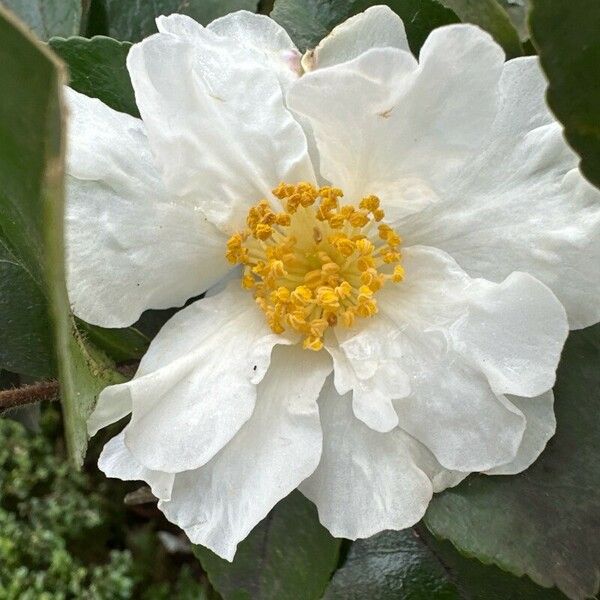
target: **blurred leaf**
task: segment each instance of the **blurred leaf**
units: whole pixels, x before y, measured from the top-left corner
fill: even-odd
[[[403,19],[410,47],[416,55],[430,31],[440,26],[459,21],[456,15],[450,10],[442,6],[435,0],[388,0],[387,2],[378,0],[276,0],[271,17],[286,29],[298,47],[302,51],[315,47],[336,25],[374,5],[385,4],[391,8]]]
[[[149,346],[150,340],[147,336],[134,327],[130,327],[121,329],[112,329],[104,328],[88,324],[82,321],[78,321],[79,329],[84,333],[85,337],[97,347],[105,352],[115,361],[120,362],[135,360],[140,359],[145,353]]]
[[[35,280],[24,266],[9,249],[0,234],[0,367],[38,378],[45,378],[53,376],[55,369],[52,341],[52,335],[47,310],[46,300],[41,290],[39,281]],[[4,161],[10,146],[0,146],[0,186],[7,179],[3,167],[7,165]],[[0,221],[2,217],[5,196],[0,188]],[[3,116],[0,112],[0,131],[2,131]],[[0,65],[0,80],[2,70]]]
[[[571,3],[558,0],[532,0],[532,11],[530,15],[530,28],[533,41],[538,50],[542,66],[549,80],[547,99],[552,110],[565,127],[565,135],[568,141],[581,157],[581,168],[585,176],[596,186],[600,186],[600,86],[599,82],[600,60],[600,2],[596,0],[581,0]]]
[[[49,45],[65,62],[69,69],[69,85],[77,91],[92,97],[98,98],[115,110],[139,117],[139,113],[135,101],[134,93],[126,66],[126,60],[131,44],[127,42],[122,42],[106,37],[98,36],[90,39],[79,37],[63,38],[55,37],[49,40]]]
[[[530,0],[498,0],[499,4],[504,8],[517,32],[521,41],[524,42],[529,39],[528,18],[528,12]]]
[[[517,578],[493,566],[486,566],[457,552],[449,542],[440,542],[425,530],[386,531],[365,540],[358,540],[352,544],[345,563],[334,575],[323,600],[390,600],[394,599],[427,600],[458,600],[462,598],[493,600],[560,600],[566,598],[557,590],[542,589],[526,578]]]
[[[0,146],[0,227],[4,235],[3,256],[9,256],[9,265],[17,265],[28,274],[36,287],[34,311],[27,301],[23,301],[21,319],[33,318],[43,313],[41,304],[43,297],[51,317],[61,385],[66,439],[72,461],[81,465],[87,442],[86,420],[99,392],[107,383],[121,381],[122,377],[112,369],[106,357],[90,346],[77,334],[69,308],[64,275],[63,222],[63,185],[64,163],[63,114],[61,91],[64,80],[63,69],[50,52],[2,9],[0,15],[0,88],[4,90],[0,104],[0,127],[2,142]],[[13,307],[23,291],[5,286],[4,294],[17,294],[10,301]],[[31,322],[33,331],[38,331],[38,323]],[[16,316],[11,315],[10,320],[16,323]],[[25,81],[28,85],[14,85]]]
[[[567,342],[559,368],[555,394],[555,410],[558,424],[557,433],[539,459],[526,472],[513,476],[496,476],[472,475],[460,485],[435,496],[426,515],[425,522],[432,532],[453,542],[459,549],[487,563],[492,562],[517,575],[526,574],[543,586],[555,585],[571,598],[580,599],[597,594],[600,577],[600,437],[600,324],[584,330],[572,332]]]
[[[92,0],[92,4],[88,32],[107,35],[114,38],[135,42],[140,40],[156,32],[155,18],[161,15],[168,15],[174,13],[189,15],[201,23],[206,24],[219,17],[238,10],[247,10],[255,12],[258,6],[258,0],[154,0],[150,3],[146,0]]]
[[[523,51],[518,34],[507,14],[496,0],[439,0],[443,5],[453,10],[463,22],[475,24],[490,33],[503,48],[508,58],[521,56]]]
[[[194,551],[208,575],[210,582],[224,600],[317,600],[321,597],[329,578],[337,563],[340,541],[332,538],[325,528],[320,525],[314,505],[298,492],[294,492],[280,502],[262,522],[258,524],[246,539],[240,543],[233,563],[223,560],[207,549],[196,545]]]
[[[25,23],[29,26],[34,33],[42,40],[47,40],[53,36],[61,36],[65,37],[78,34],[80,30],[80,26],[82,15],[82,5],[81,0],[0,0],[0,3],[8,8]]]

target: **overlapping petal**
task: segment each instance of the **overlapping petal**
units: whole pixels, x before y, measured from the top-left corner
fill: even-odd
[[[339,346],[346,359],[346,373],[354,371],[357,388],[381,389],[377,378],[378,360],[385,366],[390,360],[396,364],[396,377],[406,382],[405,391],[389,391],[387,399],[394,402],[400,426],[430,449],[445,468],[460,471],[486,470],[511,461],[519,448],[525,427],[525,416],[501,394],[537,395],[551,387],[567,330],[566,319],[563,308],[548,288],[528,275],[516,274],[500,284],[471,279],[447,254],[433,248],[411,247],[403,252],[407,279],[399,286],[383,289],[378,296],[380,312],[377,318],[366,321],[361,329],[349,332]],[[336,371],[338,385],[351,380]]]
[[[284,498],[315,470],[321,456],[322,436],[317,405],[317,398],[325,380],[332,368],[330,358],[324,353],[309,353],[296,346],[275,348],[268,373],[259,385],[255,411],[250,419],[220,453],[200,469],[176,474],[171,500],[159,503],[168,518],[182,527],[193,542],[207,546],[224,558],[232,560],[237,546],[280,499]]]
[[[536,57],[513,59],[505,64],[498,88],[499,108],[494,122],[473,161],[436,187],[440,202],[412,218],[397,224],[408,242],[437,246],[447,251],[472,275],[499,282],[515,270],[528,272],[550,287],[565,306],[572,329],[584,327],[600,320],[600,304],[596,301],[600,293],[600,192],[584,179],[578,169],[578,158],[565,142],[560,124],[555,121],[545,102],[546,82]]]
[[[104,447],[98,461],[98,466],[108,477],[121,479],[126,481],[133,480],[146,481],[155,497],[165,500],[170,500],[175,474],[149,470],[138,463],[124,443],[124,433],[121,432],[107,443]]]
[[[312,127],[321,156],[321,172],[325,178],[344,189],[349,199],[354,201],[370,194],[379,195],[392,221],[438,201],[440,182],[446,182],[462,166],[469,164],[487,133],[496,113],[497,98],[496,87],[502,71],[503,53],[489,35],[474,26],[456,25],[435,30],[422,46],[419,64],[409,52],[393,48],[378,48],[367,51],[354,60],[307,74],[295,83],[288,92],[288,104],[291,109],[307,118]]]
[[[239,46],[233,38],[223,36],[201,26],[190,19],[179,15],[160,20],[161,29],[178,31],[153,35],[131,49],[127,63],[136,95],[136,100],[146,127],[150,143],[168,189],[180,199],[200,208],[207,217],[229,234],[242,226],[249,206],[264,197],[281,181],[314,181],[314,172],[308,154],[305,133],[285,107],[280,83],[274,71],[256,60],[253,53]],[[185,27],[186,35],[180,33]]]
[[[334,536],[352,539],[367,537],[385,529],[402,529],[413,525],[423,516],[433,492],[431,480],[418,465],[418,455],[413,448],[414,441],[405,433],[398,429],[388,433],[380,433],[372,430],[353,416],[350,394],[341,396],[336,392],[333,382],[329,379],[319,400],[319,409],[323,432],[323,452],[318,468],[299,488],[317,506],[320,521]]]
[[[303,59],[302,63],[306,71],[333,66],[353,59],[370,49],[390,47],[410,51],[403,22],[398,15],[387,6],[372,6],[365,11],[350,18],[334,28],[328,36],[324,38],[314,50],[308,52]]]
[[[256,387],[268,368],[271,350],[276,343],[288,343],[285,339],[272,333],[249,295],[235,282],[218,295],[196,302],[179,312],[166,324],[153,341],[134,378],[129,382],[108,388],[101,394],[99,406],[106,412],[109,401],[120,407],[131,402],[132,418],[125,430],[125,442],[138,463],[149,469],[173,473],[196,468],[206,463],[229,441],[252,414],[256,398]]]
[[[223,256],[224,236],[191,206],[169,195],[157,174],[142,122],[138,119],[116,112],[100,102],[66,88],[65,95],[70,115],[68,134],[66,220],[67,278],[70,301],[75,314],[91,323],[108,327],[122,327],[134,323],[145,309],[180,306],[189,298],[200,294],[225,274],[229,268]]]
[[[553,407],[554,401],[553,392],[550,390],[535,398],[521,398],[513,396],[508,396],[508,400],[513,404],[526,416],[526,427],[522,442],[514,459],[508,463],[488,470],[486,474],[495,475],[509,475],[518,473],[529,467],[538,457],[545,448],[547,443],[554,434],[556,429],[556,420]]]

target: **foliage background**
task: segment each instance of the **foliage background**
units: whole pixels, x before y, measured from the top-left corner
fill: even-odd
[[[3,414],[0,427],[0,600],[119,599],[318,599],[549,599],[594,597],[600,584],[600,325],[570,335],[559,370],[555,391],[558,431],[540,460],[524,473],[514,477],[471,476],[462,484],[435,497],[423,522],[410,531],[384,533],[355,543],[334,539],[319,525],[314,507],[297,492],[281,502],[241,545],[233,565],[202,548],[194,548],[164,519],[140,484],[106,480],[95,468],[95,459],[109,432],[94,439],[85,460],[87,441],[84,422],[101,388],[129,376],[154,335],[173,311],[148,311],[133,328],[109,331],[75,320],[70,313],[64,284],[62,228],[63,201],[64,117],[59,91],[66,76],[74,89],[101,99],[115,109],[139,116],[124,62],[131,44],[154,32],[154,16],[182,11],[204,23],[233,10],[244,9],[269,14],[289,32],[302,51],[313,46],[339,22],[379,2],[369,0],[6,0],[0,3],[15,13],[45,45],[39,43],[6,12],[0,13],[0,261],[0,400],[19,386],[61,378],[61,404],[35,406]],[[386,3],[404,19],[411,48],[416,55],[430,30],[459,20],[474,23],[489,31],[511,57],[538,53],[550,84],[547,101],[565,128],[565,137],[582,158],[582,171],[591,182],[600,185],[600,2],[591,0],[391,0]],[[39,386],[28,390],[33,400]]]

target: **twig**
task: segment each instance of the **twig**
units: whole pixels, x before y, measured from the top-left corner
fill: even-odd
[[[0,390],[0,411],[1,411],[46,400],[58,400],[59,384],[57,380],[49,380],[5,390]]]

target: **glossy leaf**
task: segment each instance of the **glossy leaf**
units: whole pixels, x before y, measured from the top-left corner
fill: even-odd
[[[0,128],[2,140],[0,151],[0,225],[3,235],[3,256],[9,256],[10,262],[26,271],[37,288],[35,311],[24,301],[22,319],[49,312],[61,386],[66,439],[71,458],[77,464],[81,464],[87,443],[86,420],[100,390],[108,383],[122,380],[105,356],[87,345],[77,333],[69,308],[64,275],[63,222],[64,133],[61,97],[64,75],[62,67],[48,49],[34,39],[10,14],[0,10],[0,88],[4,90],[0,104]],[[12,306],[19,302],[20,290],[9,285],[4,291],[11,296]],[[28,85],[13,85],[20,81],[27,81]],[[32,323],[32,331],[36,332],[38,324]]]
[[[539,587],[527,578],[517,578],[493,566],[486,566],[457,552],[450,543],[437,540],[422,527],[417,530],[387,531],[367,539],[354,542],[343,565],[334,575],[323,600],[394,600],[451,600],[484,598],[490,600],[564,600],[565,596],[555,589],[550,590]]]
[[[460,549],[486,563],[493,563],[518,575],[527,574],[536,582],[545,586],[555,585],[571,598],[582,599],[597,594],[600,580],[600,467],[598,460],[600,452],[600,324],[585,330],[572,332],[564,350],[555,391],[555,408],[557,419],[557,432],[540,458],[525,472],[515,476],[472,476],[460,485],[435,496],[426,515],[426,525],[437,535],[449,539]]]
[[[174,13],[179,13],[189,15],[203,24],[207,24],[217,18],[234,11],[243,10],[256,11],[258,6],[258,0],[155,0],[151,2],[144,0],[92,0],[92,4],[88,32],[95,35],[102,34],[119,39],[133,42],[138,41],[151,34],[156,32],[155,18],[161,15],[168,15]]]
[[[549,80],[547,99],[552,110],[565,127],[565,134],[568,141],[581,157],[581,168],[585,176],[596,186],[600,186],[600,87],[599,82],[600,60],[600,3],[596,0],[580,0],[576,2],[566,2],[559,0],[531,0],[530,28],[533,41],[538,50],[542,66]]]
[[[416,54],[431,30],[437,27],[458,21],[456,15],[450,10],[442,6],[435,0],[389,0],[385,2],[381,0],[276,0],[270,16],[285,28],[301,51],[315,47],[336,25],[374,5],[385,4],[389,6],[403,19],[411,49]]]
[[[135,101],[134,92],[126,66],[126,60],[131,44],[127,42],[122,42],[106,37],[98,36],[90,39],[79,37],[64,38],[54,37],[48,43],[67,65],[69,74],[69,85],[77,91],[92,97],[98,98],[115,110],[139,117],[139,113]]]
[[[0,0],[0,3],[13,12],[19,18],[42,40],[47,40],[53,36],[70,36],[79,34],[82,12],[82,0]]]
[[[337,564],[340,541],[332,538],[325,528],[320,525],[314,505],[298,492],[294,492],[287,498],[279,503],[239,546],[233,563],[223,560],[205,548],[196,545],[194,551],[208,575],[211,584],[225,600],[317,600],[321,597],[331,574]]]

